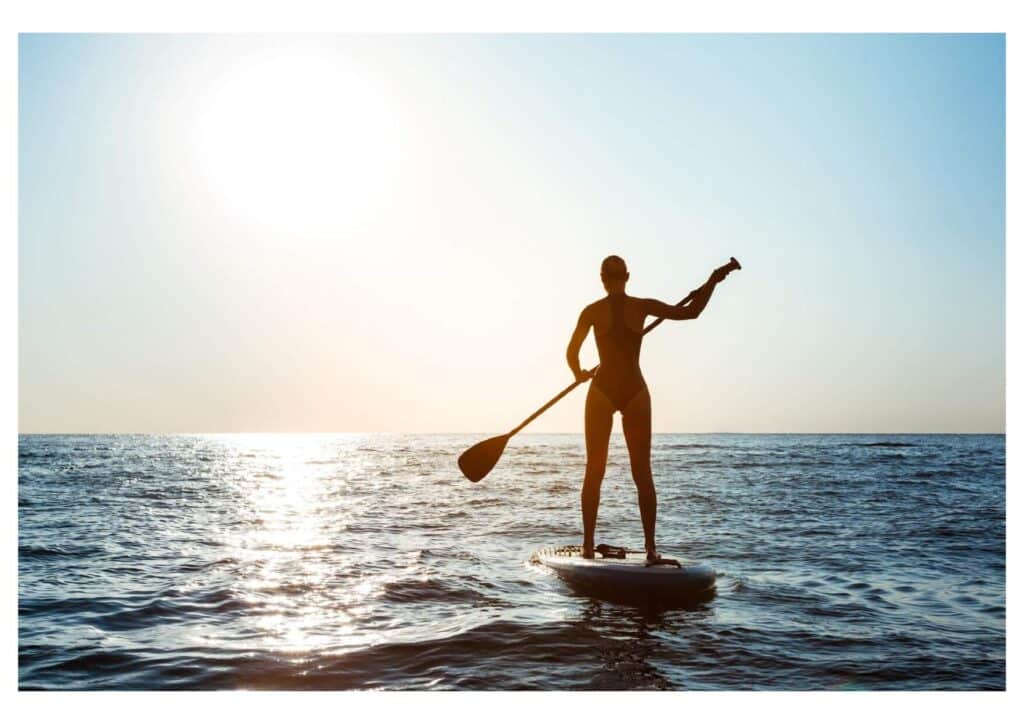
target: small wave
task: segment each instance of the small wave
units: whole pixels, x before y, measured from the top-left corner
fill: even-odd
[[[231,591],[224,589],[217,589],[198,596],[188,596],[175,590],[134,607],[123,607],[119,610],[97,616],[91,617],[90,622],[103,629],[111,631],[127,631],[146,628],[170,621],[186,620],[199,615],[204,617],[241,612],[248,612],[262,608],[261,605],[248,602],[239,598]]]
[[[878,454],[874,459],[874,461],[902,461],[907,459],[906,453],[901,452],[887,452]]]
[[[423,559],[452,559],[478,561],[480,560],[478,556],[469,550],[461,549],[446,549],[442,551],[436,551],[429,549],[420,549],[418,558]]]
[[[536,466],[532,466],[523,471],[523,475],[527,476],[536,477],[554,475],[564,472],[562,468]]]
[[[555,483],[547,488],[547,492],[552,493],[568,493],[575,492],[578,488],[574,486],[563,483]]]
[[[98,675],[109,675],[123,673],[127,673],[140,664],[138,658],[132,654],[113,651],[91,651],[64,659],[52,664],[38,666],[33,673],[47,672],[60,674],[79,673],[85,674],[94,679]]]
[[[58,599],[51,597],[41,597],[31,598],[20,597],[18,607],[19,617],[67,615],[76,616],[84,612],[115,612],[125,605],[124,600],[117,598],[107,598],[71,596]]]
[[[728,590],[735,593],[743,592],[747,589],[747,585],[740,579],[734,579],[729,586]],[[721,588],[721,576],[719,579],[719,588]]]
[[[881,442],[859,443],[850,443],[851,446],[855,447],[878,448],[906,448],[919,447],[919,445],[914,443],[891,442],[887,441],[879,441]]]
[[[225,566],[233,566],[240,563],[239,559],[231,557],[227,557],[212,561],[187,561],[178,565],[178,571],[184,573],[190,573],[199,572]]]
[[[70,557],[75,558],[88,556],[101,552],[101,548],[93,546],[78,547],[46,546],[20,545],[18,551],[19,557],[30,558],[65,557]]]
[[[422,689],[551,689],[548,677],[552,668],[558,670],[559,688],[605,688],[581,671],[564,666],[564,662],[578,660],[597,650],[606,640],[587,627],[561,624],[542,624],[526,625],[508,622],[495,622],[482,625],[451,636],[414,642],[386,643],[342,655],[302,675],[274,673],[247,677],[245,684],[251,688],[323,689],[384,688]],[[617,688],[631,688],[626,680]],[[480,666],[482,660],[488,662],[486,670]]]
[[[20,442],[19,447],[19,458],[38,458],[47,457],[52,454],[46,450],[38,450],[28,447],[26,447],[24,442]]]
[[[264,586],[253,589],[255,593],[266,596],[304,596],[313,591],[323,590],[323,585],[304,583],[283,583],[276,585]]]
[[[383,598],[393,602],[409,603],[433,601],[450,602],[481,602],[490,600],[489,596],[468,588],[455,588],[434,579],[411,581],[398,581],[385,584]]]
[[[692,443],[687,444],[681,443],[676,444],[660,445],[655,446],[657,450],[680,450],[693,449],[697,450],[710,449],[729,449],[730,446],[714,444]]]
[[[465,502],[466,504],[474,507],[493,507],[507,504],[507,500],[503,498],[493,497],[489,498],[485,498],[471,499]]]
[[[971,531],[955,527],[953,525],[942,524],[933,527],[928,531],[930,536],[938,538],[950,538],[969,537]]]

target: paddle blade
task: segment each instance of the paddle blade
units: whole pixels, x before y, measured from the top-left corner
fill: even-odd
[[[465,451],[458,459],[458,466],[466,478],[473,482],[479,481],[489,473],[500,458],[509,439],[507,434],[488,439],[478,443]]]

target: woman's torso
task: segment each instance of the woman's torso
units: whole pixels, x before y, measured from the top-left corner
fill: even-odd
[[[619,410],[623,409],[637,392],[646,386],[638,363],[645,315],[637,299],[621,294],[611,294],[606,298],[595,303],[592,308],[594,332],[600,359],[600,364],[594,379],[597,386]]]

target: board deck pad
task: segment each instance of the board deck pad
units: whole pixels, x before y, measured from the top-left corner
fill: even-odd
[[[618,557],[603,557],[598,552],[593,559],[583,558],[580,546],[563,546],[539,549],[531,558],[532,562],[547,567],[572,587],[583,592],[607,598],[628,599],[651,603],[667,602],[679,599],[699,598],[715,590],[716,573],[709,565],[677,557],[678,565],[648,565],[643,551],[626,551]]]

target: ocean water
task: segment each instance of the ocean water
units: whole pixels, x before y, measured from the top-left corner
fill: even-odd
[[[712,599],[670,610],[623,605],[582,596],[527,560],[539,546],[580,542],[578,493],[585,455],[580,435],[519,435],[489,477],[475,484],[462,479],[454,463],[459,453],[483,435],[368,435],[325,436],[21,436],[19,440],[19,686],[24,689],[995,689],[1005,688],[1005,437],[994,436],[657,435],[652,457],[659,497],[658,539],[663,554],[708,561],[720,574]],[[640,548],[642,536],[626,452],[616,431],[602,494],[597,541]]]

